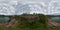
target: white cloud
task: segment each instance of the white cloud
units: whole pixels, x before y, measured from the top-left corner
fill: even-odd
[[[54,14],[60,14],[60,7],[59,9],[60,5],[60,0],[0,0],[0,14],[5,15],[15,15],[15,12],[17,14],[28,13],[32,13],[30,14],[35,13],[42,13],[47,15]],[[59,5],[58,6],[58,4],[59,4]]]

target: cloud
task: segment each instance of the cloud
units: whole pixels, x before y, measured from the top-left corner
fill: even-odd
[[[53,15],[51,14],[55,15],[55,14],[59,15],[60,13],[60,1],[58,0],[0,0],[0,15],[19,15],[23,13],[31,13],[29,14],[37,13],[41,13],[47,15]]]

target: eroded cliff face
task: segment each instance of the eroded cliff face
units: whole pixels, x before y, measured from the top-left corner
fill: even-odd
[[[21,16],[24,20],[24,21],[31,22],[38,21],[39,20],[39,16],[28,14]]]
[[[4,20],[1,19],[0,18],[0,22],[1,20],[3,21],[1,22],[0,23],[0,26],[8,27],[12,27],[15,26],[17,22],[16,19],[17,18],[11,17],[9,18],[11,19],[3,19]],[[2,17],[3,18],[6,16]],[[8,17],[8,16],[7,15],[7,17]]]
[[[3,24],[3,26],[5,26],[5,27],[14,27],[15,25],[17,25],[18,22],[19,24],[24,24],[24,25],[27,25],[27,24],[32,24],[32,27],[33,25],[35,26],[34,24],[37,23],[36,26],[38,26],[38,24],[42,23],[43,24],[44,23],[45,24],[45,20],[43,20],[46,17],[42,14],[40,16],[38,15],[37,14],[35,15],[35,14],[23,14],[18,16],[14,16],[10,19],[10,21]],[[25,22],[23,23],[23,22]],[[43,17],[42,16],[43,16]],[[47,21],[46,22],[47,22]],[[29,25],[28,26],[29,26]],[[31,25],[30,25],[31,26]],[[39,26],[40,26],[40,25]],[[24,27],[24,26],[23,27]]]
[[[48,19],[48,27],[54,28],[59,27],[60,27],[60,23],[58,23],[54,21],[52,20],[54,19]]]
[[[13,27],[17,24],[17,20],[14,18],[12,19],[11,20],[11,21],[4,25],[7,27]]]

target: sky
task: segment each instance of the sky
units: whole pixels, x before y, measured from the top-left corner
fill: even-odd
[[[24,13],[32,14],[35,13],[39,14],[52,15],[60,15],[60,0],[0,0],[0,15],[20,15]]]

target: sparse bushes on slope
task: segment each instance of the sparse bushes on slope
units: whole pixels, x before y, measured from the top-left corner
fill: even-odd
[[[20,28],[34,28],[35,29],[35,28],[41,27],[41,26],[43,27],[47,25],[47,17],[44,15],[43,14],[34,14],[34,15],[27,14],[27,16],[26,16],[26,14],[24,15],[23,16],[22,15],[17,17],[17,19],[19,21],[19,24],[18,27],[20,27]],[[36,19],[35,16],[39,16]],[[32,18],[33,16],[35,19]],[[34,21],[32,21],[33,19]],[[31,21],[30,23],[29,21]],[[44,26],[42,26],[43,24]],[[26,18],[28,18],[26,19]],[[28,17],[27,17],[28,16]],[[19,17],[19,18],[18,18]],[[26,17],[26,18],[25,17]],[[30,18],[30,19],[29,19]],[[28,20],[29,20],[29,21]]]
[[[10,18],[16,18],[16,19],[18,22],[15,27],[11,27],[6,30],[16,30],[25,29],[23,28],[28,29],[26,28],[31,29],[35,29],[40,28],[40,29],[45,27],[43,26],[47,24],[46,21],[47,23],[47,19],[45,15],[41,14],[22,14],[24,15],[15,16]],[[46,18],[46,19],[45,20],[45,18]]]

